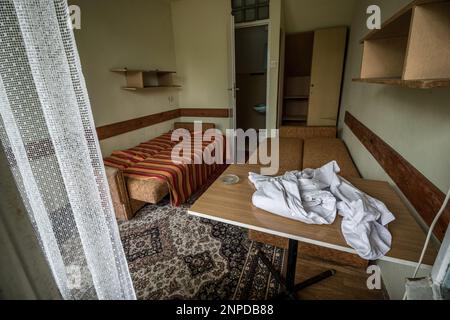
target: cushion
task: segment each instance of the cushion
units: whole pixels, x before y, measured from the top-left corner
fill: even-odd
[[[280,160],[279,167],[284,171],[301,170],[303,153],[303,140],[295,138],[280,138],[279,147],[279,154]],[[267,144],[267,155],[271,156],[271,140],[269,137]],[[258,150],[263,149],[263,145],[260,144]],[[259,159],[259,153],[258,155],[258,161]]]
[[[156,179],[142,180],[131,178],[127,178],[127,185],[129,196],[132,199],[141,201],[147,203],[156,204],[160,202],[163,198],[169,194],[169,189],[167,183],[163,181]]]
[[[287,138],[297,138],[301,139],[320,138],[336,138],[337,134],[337,127],[317,127],[285,126],[280,127],[280,137]]]
[[[302,170],[303,148],[304,142],[302,139],[292,138],[280,138],[280,168],[290,171],[293,170]]]
[[[318,138],[308,139],[304,141],[303,160],[303,169],[309,168],[313,169],[317,169],[330,162],[336,160],[341,170],[340,175],[344,177],[361,177],[343,141],[338,139]]]

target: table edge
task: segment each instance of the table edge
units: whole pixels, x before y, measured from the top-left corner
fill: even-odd
[[[357,255],[357,253],[354,249],[317,240],[315,240],[303,237],[280,232],[273,230],[246,224],[234,221],[205,214],[191,210],[188,210],[188,214],[194,216],[224,223],[247,229],[261,232],[285,238],[296,240],[301,242],[319,246],[340,251]],[[416,267],[419,263],[411,261],[387,256],[385,256],[377,260],[395,263],[411,267]],[[427,264],[423,263],[421,268],[432,268],[432,266]]]

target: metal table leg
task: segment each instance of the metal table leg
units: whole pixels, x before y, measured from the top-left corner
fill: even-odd
[[[324,272],[312,278],[306,280],[299,284],[295,284],[295,280],[297,260],[298,246],[298,241],[289,239],[288,255],[286,275],[286,278],[283,277],[281,273],[277,271],[270,261],[264,254],[261,250],[259,250],[257,256],[268,269],[275,279],[282,287],[283,291],[287,296],[288,298],[295,299],[296,297],[296,293],[301,290],[311,286],[332,276],[335,275],[336,271],[331,269]]]

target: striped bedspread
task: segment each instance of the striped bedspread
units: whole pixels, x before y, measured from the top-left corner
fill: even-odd
[[[217,164],[208,165],[204,163],[200,164],[195,164],[195,160],[201,160],[203,152],[209,145],[211,149],[210,142],[205,142],[200,146],[191,145],[191,150],[190,154],[182,154],[182,158],[172,159],[172,148],[179,143],[171,141],[171,132],[155,139],[151,140],[136,147],[123,151],[116,151],[110,157],[105,159],[105,165],[115,167],[123,170],[126,177],[142,180],[157,179],[164,181],[168,184],[172,205],[178,206],[186,202],[193,193],[200,188],[217,169]]]
[[[150,157],[164,150],[173,148],[177,143],[170,140],[173,133],[169,132],[151,140],[143,143],[133,148],[121,151],[114,151],[111,156],[104,159],[105,166],[109,166],[122,170],[128,169],[127,168],[145,160]]]

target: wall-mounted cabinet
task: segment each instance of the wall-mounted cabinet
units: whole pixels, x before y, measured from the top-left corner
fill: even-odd
[[[121,89],[132,91],[151,89],[158,88],[180,88],[181,86],[174,84],[174,76],[175,72],[171,71],[149,70],[133,70],[125,68],[115,69],[111,70],[112,72],[121,73],[125,75],[126,79],[126,86]]]
[[[381,29],[371,32],[362,40],[363,48],[363,54],[361,70],[361,77],[353,81],[403,86],[417,88],[450,87],[450,0],[418,0],[413,2],[384,23]]]

